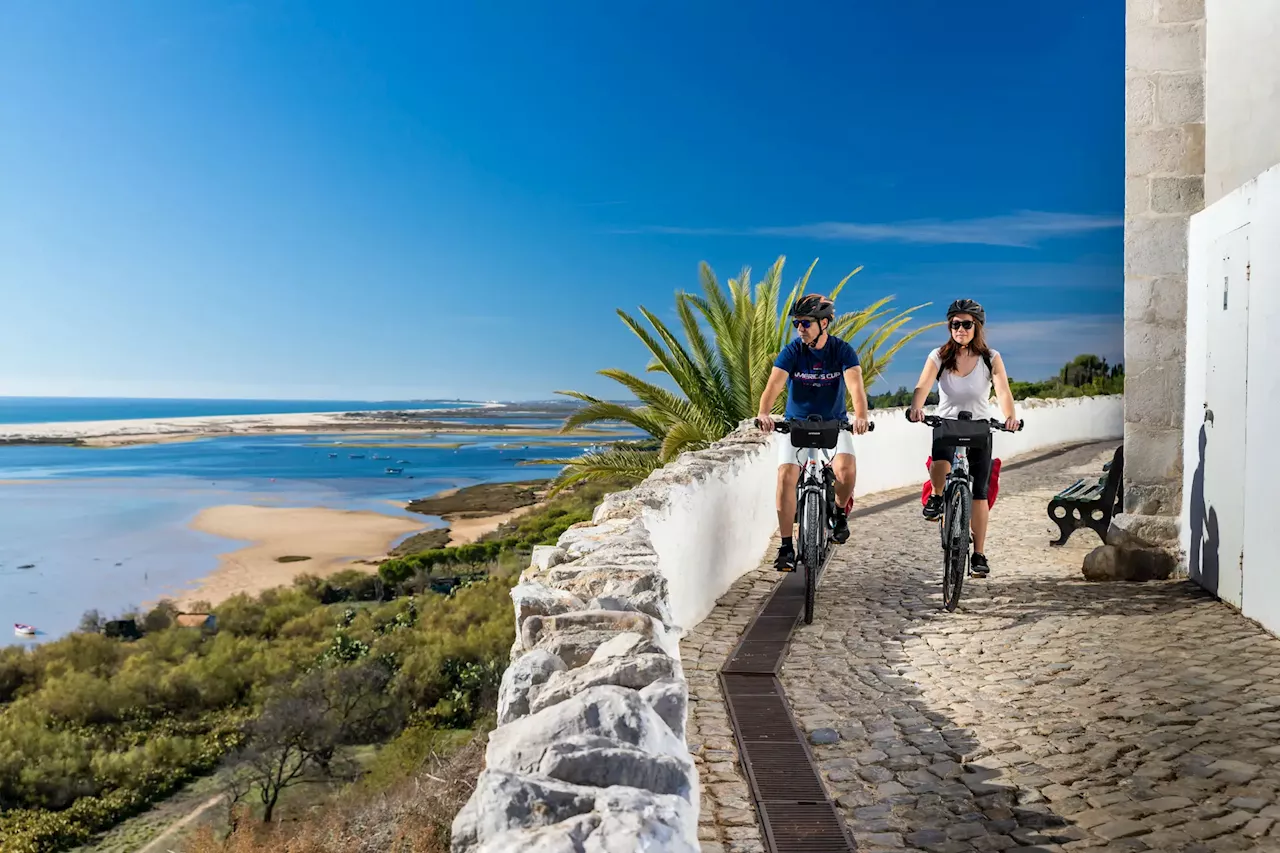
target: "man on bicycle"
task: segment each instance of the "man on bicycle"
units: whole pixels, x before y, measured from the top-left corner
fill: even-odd
[[[798,300],[791,309],[792,325],[798,330],[798,338],[787,345],[776,358],[770,377],[760,399],[758,419],[764,432],[773,432],[772,412],[774,403],[784,387],[789,391],[784,416],[789,419],[816,415],[829,420],[847,419],[846,387],[851,394],[855,410],[852,421],[855,433],[864,434],[868,428],[867,410],[868,406],[859,358],[853,345],[826,332],[834,318],[834,303],[820,294],[808,294]],[[775,434],[779,465],[776,502],[781,542],[774,566],[781,571],[794,571],[796,559],[792,537],[795,514],[796,490],[800,472],[796,452],[787,435]],[[836,478],[836,509],[832,538],[837,544],[846,542],[850,534],[846,510],[854,490],[856,471],[854,443],[849,432],[841,430],[831,464]]]

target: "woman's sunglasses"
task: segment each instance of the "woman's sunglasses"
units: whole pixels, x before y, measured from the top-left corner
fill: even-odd
[[[972,329],[974,325],[974,321],[968,320],[963,321],[957,320],[953,320],[950,324],[950,328],[953,330],[957,330],[961,329],[968,330]]]

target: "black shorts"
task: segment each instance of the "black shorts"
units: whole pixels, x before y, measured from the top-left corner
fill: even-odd
[[[992,467],[992,444],[990,434],[984,439],[967,446],[968,464],[973,481],[972,496],[974,500],[986,500]],[[950,462],[953,458],[956,448],[948,445],[940,436],[939,430],[935,428],[931,456],[936,461],[941,460]]]

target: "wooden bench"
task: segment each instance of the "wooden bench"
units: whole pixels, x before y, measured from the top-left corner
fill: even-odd
[[[1060,530],[1060,537],[1051,546],[1063,546],[1075,530],[1086,527],[1094,530],[1105,543],[1107,534],[1112,518],[1121,511],[1122,498],[1121,489],[1123,474],[1123,445],[1117,448],[1111,461],[1103,466],[1104,475],[1095,482],[1082,478],[1050,499],[1047,510],[1050,518]]]

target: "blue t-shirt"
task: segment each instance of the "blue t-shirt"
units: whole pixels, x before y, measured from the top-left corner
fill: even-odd
[[[789,343],[776,358],[774,365],[788,372],[788,399],[785,410],[786,418],[804,418],[814,414],[829,419],[841,419],[847,415],[844,371],[860,364],[856,349],[845,341],[829,335],[823,347],[817,350],[809,348],[798,337]]]

